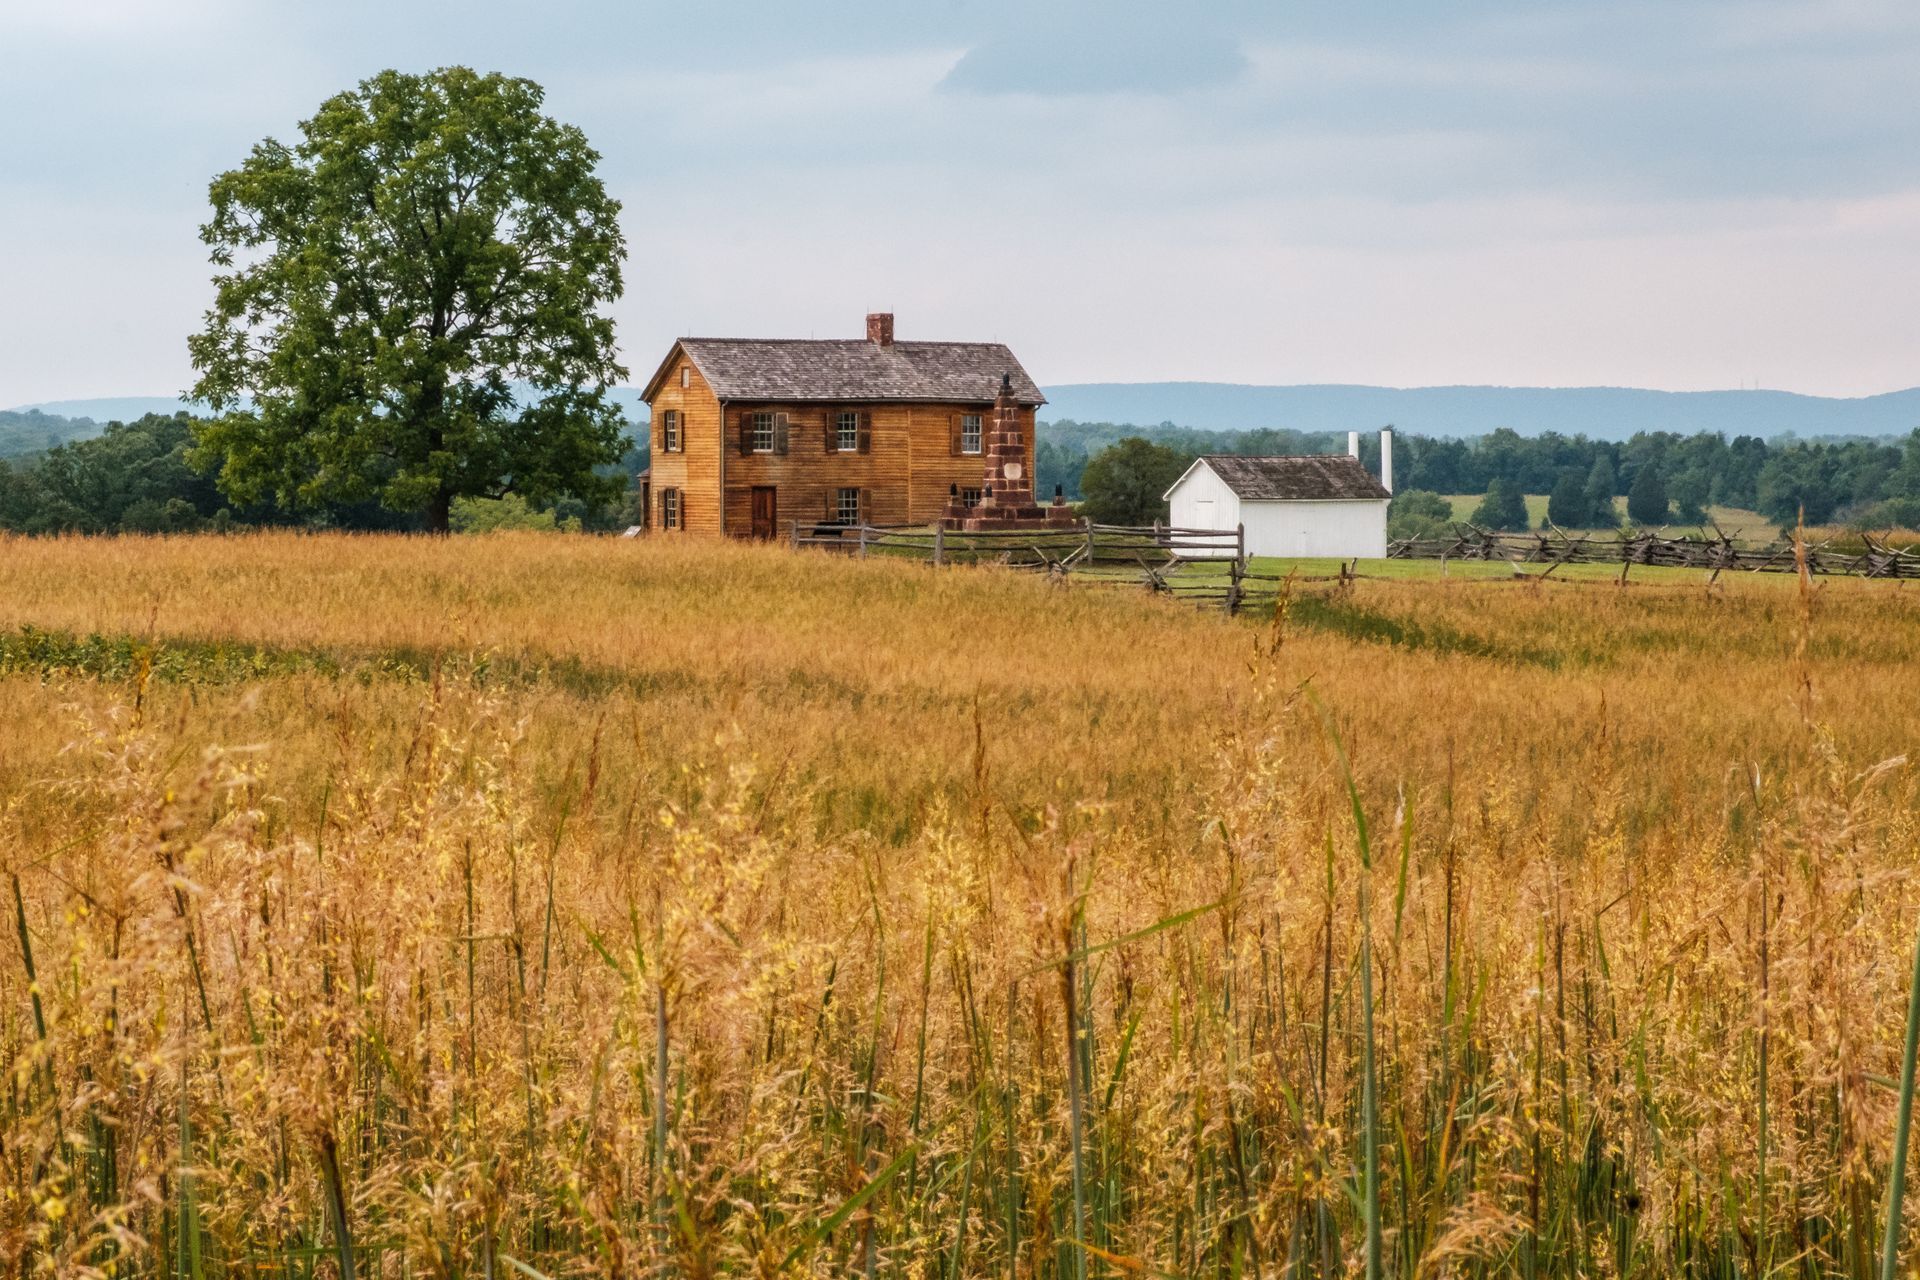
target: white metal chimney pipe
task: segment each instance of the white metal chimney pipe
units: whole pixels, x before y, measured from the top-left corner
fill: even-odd
[[[1392,427],[1382,428],[1380,435],[1380,451],[1381,485],[1390,495],[1394,490],[1392,464]]]
[[[1361,434],[1357,431],[1350,431],[1348,442],[1348,455],[1356,460],[1360,458],[1359,438]]]

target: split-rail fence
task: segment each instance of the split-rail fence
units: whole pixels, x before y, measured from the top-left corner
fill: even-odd
[[[1250,603],[1275,599],[1285,574],[1256,572],[1249,566],[1243,525],[1230,530],[1108,525],[1085,521],[1033,530],[963,532],[940,527],[792,522],[791,545],[847,555],[901,557],[938,565],[993,564],[1104,584],[1138,586],[1184,601],[1236,613]],[[1683,567],[1720,572],[1796,572],[1798,563],[1791,544],[1745,547],[1725,536],[1673,537],[1643,532],[1607,536],[1564,532],[1503,533],[1461,524],[1453,537],[1393,541],[1387,558],[1507,562],[1519,576],[1547,577],[1564,564],[1619,564],[1623,581],[1633,565]],[[1805,547],[1804,559],[1811,573],[1920,580],[1920,547],[1897,548],[1872,535],[1862,535],[1862,551],[1835,550],[1828,541]],[[1357,562],[1340,564],[1342,581],[1356,577]]]
[[[1623,575],[1634,565],[1681,567],[1708,570],[1716,577],[1722,572],[1797,572],[1799,563],[1792,542],[1777,542],[1762,546],[1742,546],[1723,533],[1676,537],[1641,530],[1609,535],[1574,533],[1560,530],[1520,533],[1490,531],[1473,524],[1460,524],[1451,537],[1399,540],[1388,545],[1388,558],[1508,562],[1514,565],[1546,565],[1545,574],[1564,564],[1620,564]],[[1858,551],[1833,548],[1832,539],[1804,546],[1804,560],[1809,573],[1899,579],[1920,578],[1920,547],[1896,547],[1876,535],[1860,534]]]
[[[1254,595],[1275,593],[1280,576],[1250,572],[1243,526],[1225,530],[1183,528],[1166,525],[1120,526],[1084,521],[1039,529],[966,532],[941,527],[853,525],[793,522],[791,545],[850,555],[904,557],[936,565],[992,564],[1115,585],[1135,585],[1191,603],[1236,612]]]

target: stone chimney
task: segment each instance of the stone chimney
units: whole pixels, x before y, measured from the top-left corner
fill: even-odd
[[[1394,492],[1392,449],[1393,428],[1389,426],[1380,431],[1380,478],[1382,486],[1390,494]]]
[[[1356,460],[1360,459],[1360,447],[1359,443],[1360,433],[1356,431],[1348,431],[1348,455]]]
[[[892,313],[869,313],[866,318],[867,341],[882,347],[891,347],[894,343],[894,317]]]

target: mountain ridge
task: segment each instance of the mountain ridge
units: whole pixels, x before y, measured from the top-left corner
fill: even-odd
[[[1733,436],[1901,435],[1920,426],[1920,386],[1853,399],[1768,390],[1668,391],[1626,387],[1548,388],[1474,385],[1398,388],[1350,384],[1263,385],[1189,381],[1185,382],[1056,384],[1045,388],[1050,402],[1042,412],[1048,419],[1156,424],[1166,422],[1208,430],[1244,431],[1270,427],[1312,431],[1370,430],[1389,425],[1426,436],[1475,437],[1505,426],[1527,436],[1552,431],[1618,441],[1640,431],[1717,431]]]
[[[1383,426],[1435,437],[1476,437],[1505,426],[1529,437],[1550,431],[1620,442],[1638,431],[1721,432],[1729,436],[1899,436],[1920,427],[1920,386],[1860,397],[1830,397],[1775,390],[1670,391],[1608,386],[1558,388],[1466,384],[1404,388],[1339,383],[1276,385],[1194,381],[1067,383],[1047,386],[1043,419],[1153,426],[1166,422],[1202,430],[1227,431],[1286,428],[1304,431],[1373,430]],[[42,402],[13,409],[103,422],[196,408],[170,397],[111,397]],[[635,422],[646,420],[637,388],[618,387],[611,394]]]

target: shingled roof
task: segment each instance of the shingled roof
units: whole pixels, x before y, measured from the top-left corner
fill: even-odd
[[[720,399],[735,401],[792,402],[817,401],[899,401],[990,404],[997,396],[1003,375],[1009,375],[1016,402],[1029,407],[1046,403],[1044,395],[1004,344],[906,341],[883,344],[865,340],[739,339],[683,338],[678,343]],[[649,400],[673,357],[671,353],[644,393]]]
[[[1204,455],[1201,459],[1242,500],[1388,500],[1392,496],[1358,459],[1346,454],[1271,456]]]

